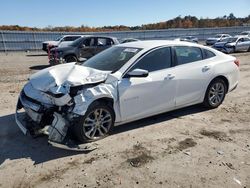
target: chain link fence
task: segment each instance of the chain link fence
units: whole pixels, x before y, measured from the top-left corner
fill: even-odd
[[[119,41],[124,38],[134,38],[142,40],[169,39],[173,39],[178,37],[190,35],[195,36],[201,41],[203,41],[207,38],[219,33],[226,33],[231,35],[235,35],[241,33],[239,32],[250,30],[250,26],[242,26],[238,27],[233,27],[211,28],[203,28],[181,29],[168,29],[160,30],[138,31],[128,31],[106,32],[36,32],[14,31],[0,31],[0,51],[4,52],[11,51],[17,51],[38,50],[42,50],[42,42],[49,40],[54,40],[62,35],[76,34],[87,35],[97,35],[110,36],[117,37]]]

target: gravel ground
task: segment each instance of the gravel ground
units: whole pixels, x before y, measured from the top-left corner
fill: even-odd
[[[48,66],[48,60],[46,55],[39,52],[21,53],[0,54],[0,144],[0,187],[14,187],[18,188],[37,187],[155,187],[250,187],[250,57],[250,53],[240,53],[234,54],[241,62],[240,71],[241,69],[240,83],[237,89],[227,95],[223,105],[213,110],[207,110],[198,105],[148,118],[132,123],[116,127],[112,134],[108,137],[95,143],[99,147],[91,152],[73,152],[55,148],[47,144],[47,137],[41,137],[34,139],[23,135],[16,125],[14,119],[15,106],[19,92],[26,82],[29,75]]]

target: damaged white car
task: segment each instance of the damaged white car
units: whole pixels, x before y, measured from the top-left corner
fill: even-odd
[[[113,126],[133,121],[168,111],[199,103],[202,103],[211,108],[216,108],[222,103],[226,94],[237,86],[239,74],[239,62],[233,57],[210,48],[195,44],[185,42],[171,41],[140,41],[136,42],[127,43],[112,47],[89,59],[81,65],[74,63],[60,65],[48,68],[38,72],[31,76],[28,83],[24,87],[20,94],[17,106],[16,115],[16,122],[25,135],[28,132],[33,135],[42,134],[47,134],[50,142],[60,143],[64,143],[67,135],[71,130],[79,141],[84,142],[94,141],[104,137],[110,132]]]

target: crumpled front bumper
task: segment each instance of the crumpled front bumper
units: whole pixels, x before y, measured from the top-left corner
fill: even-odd
[[[26,135],[36,136],[41,134],[48,135],[48,141],[52,146],[57,147],[63,149],[78,151],[90,151],[96,149],[96,145],[92,144],[79,144],[67,137],[68,128],[70,123],[60,114],[54,111],[53,118],[52,124],[44,127],[37,126],[41,123],[44,114],[40,112],[42,106],[38,104],[32,102],[26,99],[26,98],[21,91],[16,109],[15,118],[16,122],[21,131]]]

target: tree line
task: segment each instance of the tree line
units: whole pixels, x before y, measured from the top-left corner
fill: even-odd
[[[49,31],[54,32],[52,31],[61,32],[90,32],[113,31],[122,31],[145,30],[163,29],[180,28],[194,28],[217,27],[228,27],[237,26],[250,25],[250,15],[244,18],[239,18],[235,17],[233,13],[222,17],[218,17],[213,19],[207,18],[198,18],[194,16],[179,16],[173,19],[167,21],[149,24],[145,24],[140,26],[133,26],[131,27],[123,25],[110,26],[98,27],[91,27],[83,25],[79,27],[66,26],[60,27],[56,27],[50,26],[43,28],[31,27],[27,27],[16,25],[4,25],[0,26],[0,30],[4,30],[25,31]]]

